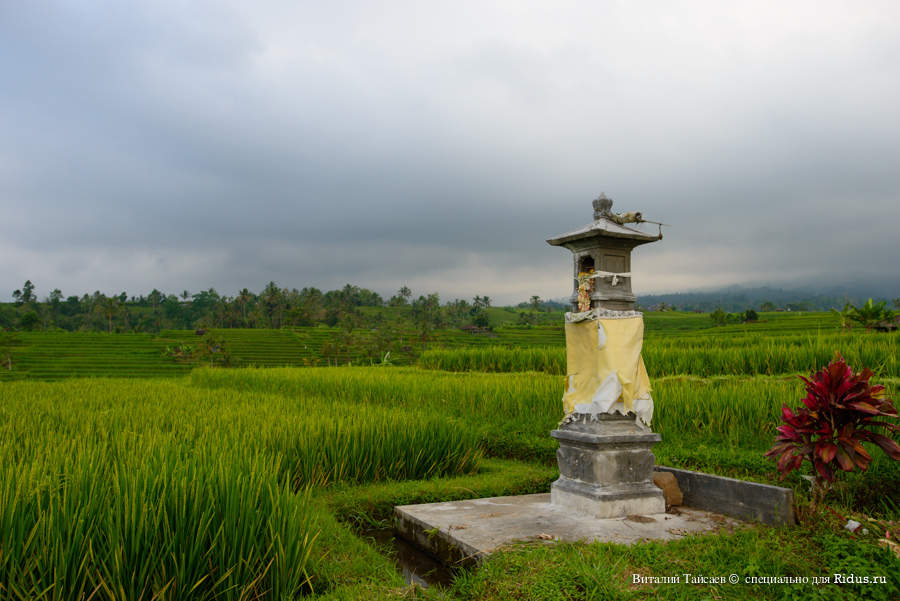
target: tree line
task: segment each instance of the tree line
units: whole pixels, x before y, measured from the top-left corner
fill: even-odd
[[[124,332],[158,332],[165,329],[242,328],[278,328],[294,326],[337,326],[349,333],[358,328],[387,328],[385,322],[396,321],[394,328],[413,327],[424,333],[425,341],[429,331],[439,327],[459,327],[469,325],[476,328],[489,328],[490,322],[486,309],[492,305],[489,296],[476,295],[471,301],[457,299],[442,305],[436,292],[415,297],[405,285],[387,300],[372,290],[349,284],[337,290],[323,291],[314,287],[284,289],[272,281],[258,294],[245,288],[233,296],[221,295],[214,288],[194,293],[185,290],[178,294],[153,289],[148,295],[130,296],[125,292],[109,295],[96,291],[92,294],[65,297],[60,289],[54,289],[42,301],[37,298],[34,285],[30,280],[13,292],[13,303],[0,303],[0,330],[50,330]],[[394,310],[365,310],[386,307]]]

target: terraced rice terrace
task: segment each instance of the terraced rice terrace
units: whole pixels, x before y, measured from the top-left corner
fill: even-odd
[[[43,380],[55,380],[74,377],[162,377],[183,375],[190,371],[191,365],[172,361],[164,356],[165,347],[170,341],[148,334],[111,334],[88,332],[20,332],[13,335],[11,341],[12,371],[5,363],[0,370],[0,380],[34,379]]]
[[[322,327],[307,327],[277,330],[257,329],[222,329],[210,330],[214,335],[225,340],[232,357],[232,365],[264,367],[327,365],[322,353],[323,346],[337,337],[339,332],[338,328]],[[494,332],[473,334],[460,330],[437,330],[429,336],[427,347],[454,348],[476,346],[508,345],[513,346],[562,346],[564,342],[563,326],[544,326],[531,328],[505,327]],[[403,329],[398,332],[398,350],[393,351],[390,360],[394,363],[404,365],[413,363],[421,350],[421,342],[413,329]],[[199,339],[193,331],[181,330],[167,330],[160,333],[165,339],[189,342]],[[374,360],[366,356],[360,345],[346,350],[347,362],[369,364]],[[375,335],[375,330],[356,331],[356,335],[363,339]]]
[[[757,323],[712,327],[708,314],[646,313],[646,358],[658,375],[696,371],[695,365],[711,365],[709,354],[725,362],[731,354],[747,355],[749,346],[759,352],[758,361],[748,366],[717,367],[696,372],[700,376],[711,370],[726,373],[792,373],[823,364],[839,346],[849,358],[858,359],[886,375],[896,376],[896,336],[877,336],[872,343],[855,331],[847,337],[838,330],[836,318],[828,313],[767,313]],[[193,330],[165,330],[156,335],[141,333],[113,334],[89,332],[25,332],[11,334],[12,370],[0,368],[0,381],[24,379],[53,380],[71,377],[167,377],[185,375],[199,360],[174,360],[165,349],[180,344],[199,347],[204,339]],[[424,365],[444,369],[473,369],[495,371],[526,369],[561,373],[564,363],[564,327],[560,325],[525,326],[506,325],[492,331],[436,330],[429,335]],[[340,329],[320,326],[274,330],[268,329],[213,329],[208,332],[224,341],[234,367],[281,367],[285,366],[370,365],[385,359],[365,343],[378,335],[377,330],[355,330],[353,345],[340,347]],[[423,347],[419,334],[408,326],[395,331],[389,361],[396,365],[413,365],[419,360]],[[433,355],[433,349],[478,351],[478,356],[467,357],[461,364],[447,364]],[[324,351],[327,344],[338,344],[338,359],[329,358]],[[523,354],[539,353],[538,362],[522,359]],[[768,366],[777,355],[792,359]],[[679,363],[670,369],[662,369],[671,362]],[[877,362],[868,355],[881,357]]]
[[[135,377],[140,378],[178,376],[188,373],[197,361],[177,361],[166,354],[166,348],[180,343],[199,347],[203,338],[191,330],[164,330],[158,335],[139,333],[112,334],[88,332],[23,332],[13,334],[9,344],[13,370],[0,369],[0,381],[25,379],[52,380],[73,377]],[[209,330],[213,335],[224,340],[231,355],[231,365],[237,367],[267,367],[328,365],[322,354],[323,346],[338,334],[337,328],[311,327],[278,330],[260,329],[233,329]],[[500,328],[496,333],[474,334],[459,330],[441,330],[434,332],[428,343],[429,347],[458,348],[462,347],[503,345],[520,346],[561,346],[563,342],[562,326],[543,326],[532,328]],[[389,357],[392,363],[406,365],[414,363],[421,349],[421,344],[414,331],[402,331],[397,350]],[[346,363],[369,364],[374,361],[355,347],[348,350]]]

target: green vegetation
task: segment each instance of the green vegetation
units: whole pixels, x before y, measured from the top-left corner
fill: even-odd
[[[416,364],[432,369],[496,371],[539,371],[561,374],[565,368],[563,325],[530,326],[510,325],[479,333],[447,328],[430,330],[424,354],[420,334],[412,324],[401,326],[388,324],[376,329],[357,328],[348,333],[344,328],[323,326],[276,329],[207,329],[198,335],[194,330],[163,330],[157,335],[51,331],[6,333],[0,343],[0,359],[7,369],[0,369],[0,380],[25,378],[51,380],[75,376],[154,377],[183,375],[194,365],[211,363],[236,367]],[[898,375],[898,332],[887,334],[856,329],[842,333],[839,320],[831,313],[764,313],[759,322],[713,327],[707,315],[665,312],[646,314],[645,361],[652,376],[690,374],[699,376],[804,373],[825,364],[836,349],[841,349],[852,364],[870,365],[877,375]],[[220,343],[220,353],[203,352],[211,339]]]
[[[859,307],[847,303],[841,312],[834,311],[840,317],[843,327],[848,328],[854,325],[858,325],[867,329],[880,328],[886,328],[896,329],[896,323],[894,322],[895,314],[893,311],[887,308],[887,301],[883,301],[875,303],[871,297],[866,302]]]
[[[669,543],[653,542],[630,546],[601,543],[588,544],[524,545],[495,555],[482,569],[464,575],[456,581],[452,592],[456,600],[476,600],[567,601],[574,599],[606,600],[611,599],[661,599],[686,600],[709,599],[743,601],[747,599],[809,599],[839,601],[853,599],[894,600],[900,592],[900,564],[887,552],[869,544],[861,544],[826,529],[800,528],[794,530],[753,528],[718,536],[692,536]],[[886,576],[887,584],[813,584],[813,575],[832,576],[837,572]],[[744,579],[769,576],[808,577],[809,584],[748,584]],[[737,575],[738,584],[707,584],[688,582],[684,574],[708,577]],[[668,584],[635,584],[635,575],[639,577],[679,576],[680,582]],[[829,528],[840,529],[840,524],[829,520]]]
[[[815,498],[813,503],[818,503],[834,482],[839,469],[851,473],[854,469],[867,470],[872,459],[863,442],[872,443],[894,460],[900,462],[900,446],[890,438],[890,434],[900,432],[900,425],[892,422],[899,415],[892,400],[885,396],[885,387],[868,383],[873,373],[866,369],[854,373],[838,353],[828,366],[804,379],[807,393],[802,405],[793,410],[785,404],[782,411],[783,424],[777,428],[776,445],[765,454],[777,459],[777,469],[784,475],[801,468],[806,460],[813,468]]]
[[[493,345],[485,347],[446,349],[426,351],[419,357],[418,366],[427,369],[455,371],[509,372],[535,371],[558,375],[566,374],[566,352],[564,348],[554,347],[510,347]]]
[[[777,336],[802,333],[814,333],[820,330],[835,332],[841,326],[839,321],[831,312],[757,312],[758,321],[740,324],[738,319],[733,323],[723,326],[715,327],[708,313],[690,313],[667,311],[645,313],[645,331],[650,335],[657,332],[664,333],[668,336],[677,335],[709,334],[717,337],[737,333],[750,333]]]
[[[436,292],[415,297],[405,285],[386,302],[377,292],[349,284],[340,289],[325,292],[313,287],[287,289],[270,282],[258,294],[244,288],[235,296],[222,296],[213,288],[195,293],[185,290],[178,294],[167,294],[155,289],[145,296],[130,296],[125,292],[109,295],[96,291],[92,294],[64,297],[60,289],[54,289],[43,301],[39,300],[31,280],[13,294],[13,303],[0,303],[0,330],[32,331],[41,330],[91,331],[112,333],[137,332],[157,333],[165,329],[254,328],[275,329],[321,325],[340,328],[350,339],[354,330],[381,330],[382,342],[392,342],[384,333],[397,328],[409,328],[417,332],[420,344],[427,344],[431,329],[468,326],[487,329],[508,324],[537,324],[558,323],[563,307],[556,303],[545,303],[536,297],[524,307],[492,307],[490,297],[477,295],[471,301],[456,299],[442,304]]]
[[[15,332],[0,347],[11,349],[13,371],[36,379],[65,377],[65,370],[41,372],[54,362],[75,361],[64,349],[75,345],[101,376],[105,361],[134,361],[131,370],[162,365],[171,371],[142,380],[104,378],[0,383],[0,599],[131,599],[280,598],[355,599],[422,598],[456,601],[480,599],[797,599],[896,598],[900,592],[900,560],[877,545],[877,538],[900,530],[900,466],[874,451],[866,472],[853,471],[836,484],[822,514],[808,514],[809,487],[795,471],[784,480],[800,498],[803,525],[789,530],[752,526],[716,536],[691,536],[674,543],[541,545],[527,544],[505,549],[477,570],[460,573],[450,590],[409,591],[383,549],[366,541],[361,531],[387,525],[393,505],[545,491],[555,476],[556,443],[547,435],[561,417],[562,326],[495,327],[495,337],[446,329],[431,330],[421,366],[282,367],[266,365],[321,365],[323,343],[338,339],[344,327],[185,331],[162,330],[159,335]],[[839,348],[852,366],[870,365],[895,400],[898,392],[897,333],[840,331],[833,314],[761,314],[759,322],[713,327],[707,314],[648,313],[645,361],[653,377],[654,427],[664,440],[653,449],[659,463],[778,484],[774,463],[762,455],[774,442],[782,405],[797,406],[804,386],[793,374],[824,365]],[[812,576],[850,573],[888,576],[880,586],[702,585],[633,584],[632,574],[658,576],[683,573]],[[198,347],[210,336],[226,346],[233,365],[256,365],[253,369],[194,368],[196,357],[183,361],[166,356],[168,346]],[[852,535],[841,528],[848,515],[864,521],[869,533]],[[104,358],[86,355],[110,342]],[[38,355],[58,339],[56,355]],[[411,350],[396,362],[417,358]]]
[[[8,334],[7,345],[0,344],[0,358],[3,364],[0,368],[0,381],[14,379],[29,379],[52,380],[75,377],[155,377],[180,376],[189,372],[192,365],[175,361],[164,356],[166,345],[175,344],[174,340],[156,338],[148,334],[111,335],[91,332],[17,332]]]
[[[281,395],[198,389],[171,381],[79,380],[65,383],[10,383],[0,389],[0,596],[27,599],[73,599],[93,595],[102,599],[140,599],[163,593],[166,599],[251,598],[268,593],[273,598],[288,598],[308,587],[319,516],[304,490],[311,486],[437,477],[475,471],[481,454],[476,436],[443,416],[402,413],[345,400],[337,411],[331,398],[306,397],[301,403]]]
[[[220,370],[195,370],[190,381],[196,386],[249,391],[274,391],[291,397],[318,396],[330,392],[344,398],[354,398],[381,406],[433,411],[464,421],[481,438],[485,451],[492,456],[534,460],[550,465],[555,461],[556,444],[546,434],[558,423],[562,378],[540,374],[425,373],[411,368],[381,370],[366,368],[304,370],[272,369],[243,372]],[[654,380],[656,411],[653,428],[663,436],[663,443],[654,448],[660,463],[777,483],[773,463],[761,456],[772,443],[783,403],[794,404],[802,387],[795,378],[717,378],[709,380],[681,377]],[[885,515],[900,516],[900,508],[894,499],[900,498],[900,468],[877,455],[870,470],[848,479],[835,502],[847,507],[862,506]],[[873,488],[881,488],[886,495],[872,495]],[[891,385],[888,392],[894,395],[897,386]],[[790,482],[799,487],[799,477]]]
[[[210,337],[223,345],[230,367],[254,366],[259,367],[332,365],[389,363],[403,365],[414,363],[422,348],[413,329],[402,329],[395,332],[395,342],[383,352],[377,345],[378,331],[357,330],[351,340],[328,351],[341,340],[341,329],[324,326],[275,330],[265,329],[212,329],[201,335],[192,330],[164,330],[157,335],[134,333],[112,335],[90,332],[68,332],[62,331],[5,333],[0,341],[0,380],[17,379],[54,380],[71,377],[159,377],[185,375],[193,365],[209,364],[211,355],[201,352]],[[512,346],[560,345],[564,342],[562,326],[530,328],[512,327],[499,328],[489,335],[471,334],[465,331],[444,329],[431,331],[429,345],[451,348],[505,344]],[[218,366],[224,357],[216,355],[212,358]]]
[[[811,372],[828,363],[839,348],[851,364],[871,366],[876,375],[900,377],[900,336],[896,332],[887,334],[859,332],[851,334],[838,332],[765,336],[747,330],[730,332],[727,336],[710,334],[673,336],[648,333],[644,346],[643,355],[649,374],[653,377],[687,374],[704,377],[720,375],[772,375]],[[488,346],[488,347],[428,350],[419,357],[418,364],[422,368],[455,371],[479,371],[494,372],[537,371],[560,375],[565,373],[566,365],[565,349],[557,347]]]

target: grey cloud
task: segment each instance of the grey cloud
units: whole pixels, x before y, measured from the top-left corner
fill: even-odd
[[[134,290],[215,287],[225,293],[266,284],[336,286],[347,281],[389,292],[404,283],[432,286],[446,296],[488,294],[505,301],[568,293],[568,257],[542,240],[590,220],[590,199],[605,190],[619,209],[635,209],[672,225],[663,242],[636,250],[636,288],[650,292],[753,281],[874,274],[900,281],[893,225],[899,218],[900,82],[893,74],[899,42],[891,27],[900,13],[891,2],[848,9],[839,4],[699,4],[681,8],[585,3],[554,9],[521,3],[390,4],[192,3],[24,5],[0,10],[0,67],[12,84],[0,100],[0,211],[0,247],[10,259],[0,262],[0,299],[27,279],[72,293],[99,288]]]

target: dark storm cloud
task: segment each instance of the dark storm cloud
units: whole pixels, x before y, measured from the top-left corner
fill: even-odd
[[[605,190],[622,210],[636,209],[672,225],[662,243],[640,248],[635,254],[636,289],[653,292],[732,283],[795,282],[850,276],[900,279],[894,231],[899,218],[900,82],[896,76],[898,9],[892,4],[727,4],[647,5],[483,3],[299,4],[193,3],[64,3],[5,5],[0,11],[0,66],[7,83],[0,99],[0,299],[30,277],[43,295],[54,286],[69,292],[215,287],[226,294],[274,280],[283,285],[332,287],[351,282],[389,292],[404,284],[449,295],[487,294],[505,301],[567,293],[568,253],[545,245],[544,239],[588,222],[591,198]]]

